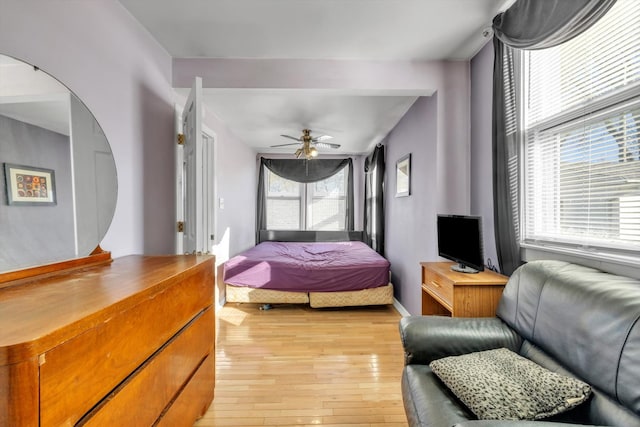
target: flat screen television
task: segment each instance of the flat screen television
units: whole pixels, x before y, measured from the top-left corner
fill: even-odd
[[[448,259],[459,263],[451,267],[452,270],[465,273],[476,273],[484,270],[484,261],[482,231],[482,220],[480,216],[449,215],[437,214],[438,255]]]

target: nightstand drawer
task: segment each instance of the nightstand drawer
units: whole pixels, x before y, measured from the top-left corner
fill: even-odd
[[[453,282],[444,277],[433,272],[428,270],[424,272],[424,285],[427,290],[437,296],[449,305],[451,306],[453,301]]]
[[[494,317],[505,285],[509,278],[489,270],[473,273],[462,273],[450,270],[454,263],[446,262],[421,262],[422,274],[422,315],[442,315],[456,317]]]

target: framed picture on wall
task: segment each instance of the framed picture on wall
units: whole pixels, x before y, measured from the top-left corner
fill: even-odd
[[[56,205],[55,178],[54,170],[28,166],[5,163],[4,168],[7,193],[7,204],[13,205],[47,206]]]
[[[396,197],[404,197],[410,195],[411,161],[411,154],[407,154],[399,159],[396,164]]]

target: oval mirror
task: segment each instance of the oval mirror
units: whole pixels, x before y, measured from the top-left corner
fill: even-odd
[[[117,198],[117,179],[114,159],[108,142],[101,128],[91,113],[77,97],[53,77],[31,65],[7,56],[0,55],[0,180],[0,272],[16,270],[86,256],[94,250],[103,238],[112,220]]]

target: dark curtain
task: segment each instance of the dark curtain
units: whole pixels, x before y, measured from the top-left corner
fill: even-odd
[[[311,160],[301,159],[268,159],[262,158],[259,170],[257,200],[256,225],[256,243],[259,243],[259,231],[266,229],[266,201],[264,175],[265,167],[274,173],[286,179],[303,183],[310,183],[326,179],[341,171],[344,167],[348,167],[347,175],[346,204],[346,225],[347,231],[354,231],[354,204],[353,181],[353,163],[351,158],[345,159],[315,159]]]
[[[513,50],[494,37],[494,75],[493,98],[492,142],[495,237],[499,268],[503,274],[510,275],[521,263],[519,240],[518,236],[519,226],[518,198],[519,182],[519,142],[520,138],[517,122],[516,96],[513,67]]]
[[[549,48],[563,43],[577,36],[589,28],[596,22],[612,7],[616,0],[517,0],[508,10],[496,16],[493,21],[494,35],[503,43],[513,48],[530,50]]]
[[[378,145],[374,150],[372,154],[365,159],[364,167],[365,177],[365,202],[363,220],[365,242],[380,254],[384,256],[384,177],[385,171],[384,150],[384,146]]]
[[[286,179],[298,182],[309,183],[327,179],[341,170],[347,165],[352,166],[352,159],[315,159],[311,160],[301,159],[266,159],[262,158],[260,163],[266,167],[274,173]]]
[[[495,239],[500,269],[503,274],[510,275],[521,263],[520,249],[518,239],[519,230],[518,211],[519,166],[518,153],[520,134],[517,123],[516,93],[514,81],[514,57],[515,49],[541,49],[555,46],[574,38],[590,27],[609,10],[616,0],[517,0],[508,10],[496,16],[493,21],[494,39],[494,69],[492,141],[493,149],[493,172]]]

